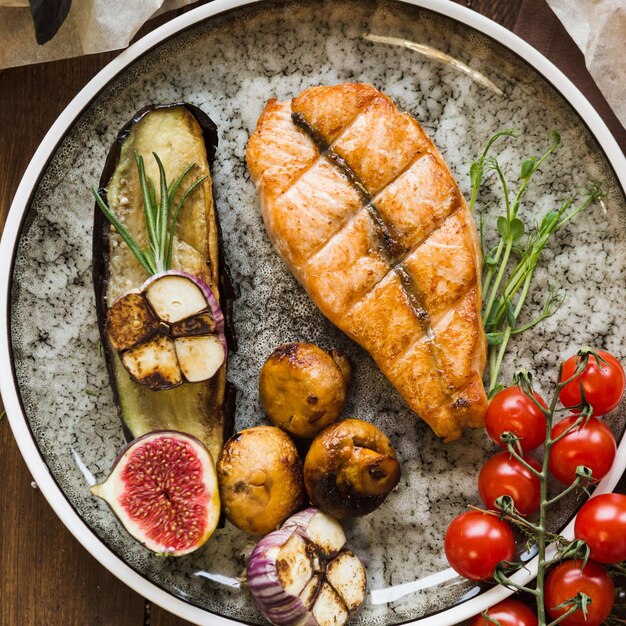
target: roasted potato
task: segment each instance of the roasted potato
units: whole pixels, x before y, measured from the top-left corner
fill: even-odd
[[[293,441],[280,429],[268,425],[245,429],[229,439],[224,446],[217,465],[218,482],[223,509],[229,521],[243,531],[253,535],[264,535],[274,530],[299,508],[303,501],[304,491],[303,486],[302,465]]]
[[[340,350],[334,350],[329,354],[320,348],[310,343],[288,343],[280,346],[271,354],[261,369],[259,381],[260,398],[264,410],[273,424],[298,437],[308,438],[313,437],[327,426],[338,419],[346,399],[346,387],[351,375],[351,368],[348,360]]]
[[[304,478],[306,491],[312,503],[323,511],[339,519],[368,514],[382,504],[388,494],[397,484],[400,478],[400,467],[394,450],[388,438],[375,425],[356,419],[347,419],[327,428],[314,439],[304,462]]]

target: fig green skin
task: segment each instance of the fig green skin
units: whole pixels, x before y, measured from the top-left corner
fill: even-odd
[[[177,431],[160,430],[148,433],[128,443],[121,449],[113,463],[108,476],[103,482],[91,486],[90,490],[93,495],[104,500],[116,518],[135,540],[148,550],[154,552],[143,538],[130,531],[122,512],[113,505],[100,491],[105,484],[121,480],[114,474],[128,452],[139,445],[147,439],[155,439],[161,436],[165,436],[176,439],[184,439],[198,446],[199,450],[206,454],[208,465],[212,470],[210,485],[205,485],[212,495],[211,501],[208,506],[214,509],[213,515],[201,540],[196,544],[185,549],[168,551],[164,554],[168,556],[182,556],[190,553],[201,547],[211,536],[219,523],[221,511],[221,505],[217,480],[217,476],[214,469],[215,465],[211,454],[202,441],[191,435]]]

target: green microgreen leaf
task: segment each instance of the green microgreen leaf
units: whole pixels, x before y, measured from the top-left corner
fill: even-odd
[[[529,178],[532,174],[538,158],[534,156],[528,158],[523,162],[520,175],[520,179],[525,179]]]
[[[515,242],[519,241],[523,237],[525,230],[524,223],[519,218],[515,218],[510,222],[509,229],[511,238]]]
[[[544,232],[550,230],[552,230],[557,223],[560,216],[558,212],[552,210],[547,213],[544,217],[541,223],[540,228],[540,232]]]
[[[496,223],[497,225],[497,229],[500,235],[503,239],[507,239],[509,235],[509,224],[507,220],[506,216],[498,216]]]
[[[489,390],[488,395],[488,400],[490,400],[496,395],[502,391],[506,388],[504,384],[502,383],[497,383]]]
[[[493,250],[484,260],[484,266],[492,268],[497,266],[497,260],[495,257],[495,250]]]
[[[471,212],[473,211],[479,189],[484,179],[486,170],[485,167],[485,161],[488,157],[488,153],[495,142],[501,137],[507,136],[514,138],[520,135],[519,131],[512,129],[502,129],[492,135],[485,144],[480,154],[474,162],[470,166],[470,179],[472,190],[469,206]]]
[[[480,185],[483,173],[481,165],[478,161],[474,161],[470,167],[470,180],[472,187]]]
[[[531,321],[524,324],[518,323],[531,288],[533,276],[545,248],[552,235],[574,218],[592,202],[602,197],[602,192],[596,183],[591,183],[582,202],[572,209],[576,194],[567,198],[558,209],[548,211],[536,227],[527,232],[524,220],[518,214],[522,207],[522,200],[535,173],[556,149],[560,142],[560,135],[553,131],[551,144],[541,156],[531,156],[524,159],[521,166],[518,187],[511,196],[504,172],[497,159],[488,152],[499,135],[492,137],[470,168],[473,200],[477,197],[478,188],[489,172],[495,172],[501,188],[504,213],[494,220],[499,238],[498,244],[487,252],[484,247],[485,237],[485,225],[484,212],[480,212],[481,234],[481,244],[484,258],[483,291],[484,303],[483,318],[489,349],[489,397],[498,382],[497,378],[510,338],[529,330],[558,310],[565,297],[563,293],[550,291],[541,314]]]
[[[553,288],[551,288],[541,313],[539,316],[527,323],[514,329],[512,334],[520,334],[536,326],[545,319],[549,318],[556,313],[565,300],[567,295],[564,291],[555,292]]]
[[[496,332],[492,332],[486,334],[488,345],[492,346],[496,346],[501,344],[503,340],[503,338],[502,333]]]
[[[506,311],[508,323],[511,330],[514,330],[517,322],[515,310],[514,309],[511,300],[507,299],[506,302]]]

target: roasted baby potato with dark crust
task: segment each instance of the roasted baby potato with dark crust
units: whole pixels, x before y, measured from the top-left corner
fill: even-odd
[[[368,514],[382,504],[388,494],[397,484],[400,478],[400,467],[394,450],[388,438],[375,425],[356,419],[348,419],[330,426],[314,439],[305,460],[304,467],[305,488],[312,503],[323,511],[339,519]]]
[[[231,523],[243,531],[253,535],[264,535],[274,530],[299,508],[303,501],[304,491],[303,486],[302,465],[293,441],[280,429],[269,426],[258,426],[241,431],[226,442],[217,464],[217,471],[220,494],[224,512]]]
[[[260,398],[264,410],[273,424],[298,437],[313,437],[327,426],[338,419],[346,399],[346,387],[351,375],[351,369],[347,357],[339,350],[334,350],[329,354],[314,344],[301,342],[283,344],[272,353],[261,369],[259,383]]]

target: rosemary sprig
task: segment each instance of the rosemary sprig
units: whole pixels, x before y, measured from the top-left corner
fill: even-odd
[[[92,188],[92,192],[100,209],[119,234],[148,274],[153,275],[167,270],[171,268],[175,230],[183,204],[192,191],[205,180],[208,176],[199,177],[184,191],[175,205],[174,201],[182,182],[195,167],[195,163],[189,164],[177,178],[169,186],[162,161],[156,153],[152,153],[159,170],[159,189],[158,196],[154,182],[146,175],[143,157],[134,151],[143,202],[149,250],[143,250],[132,235],[103,199],[97,189]]]
[[[533,277],[547,243],[554,234],[572,220],[584,209],[603,195],[597,184],[591,183],[580,203],[575,206],[576,194],[567,198],[558,209],[549,211],[540,222],[527,232],[526,225],[519,215],[523,198],[534,175],[560,144],[560,137],[557,131],[553,133],[551,146],[540,157],[532,156],[524,160],[519,174],[517,190],[512,192],[498,160],[488,154],[500,137],[518,137],[519,133],[511,128],[496,132],[488,141],[479,156],[470,166],[470,178],[472,189],[469,206],[474,211],[480,188],[490,172],[494,173],[500,185],[504,201],[504,214],[497,217],[498,244],[490,249],[486,249],[484,227],[486,216],[483,210],[479,215],[481,244],[483,248],[484,270],[482,281],[484,303],[483,318],[489,349],[488,361],[489,373],[488,394],[490,398],[502,388],[498,381],[499,372],[511,337],[527,331],[555,313],[566,298],[565,292],[550,289],[539,317],[522,325],[518,324],[532,284]]]

